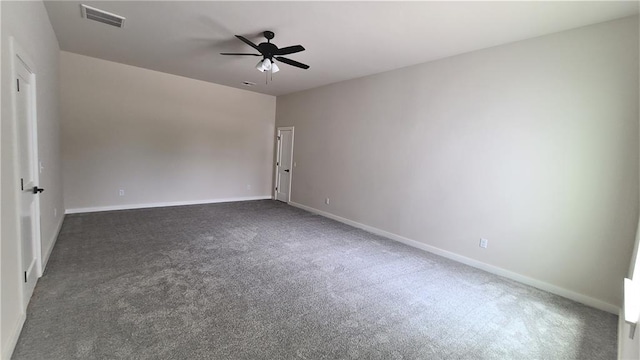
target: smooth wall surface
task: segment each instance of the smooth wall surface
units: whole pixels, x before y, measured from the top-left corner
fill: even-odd
[[[46,190],[40,195],[42,251],[45,262],[55,241],[64,213],[59,143],[59,88],[58,75],[59,46],[42,2],[23,2],[1,1],[0,5],[2,9],[1,20],[2,50],[1,73],[2,78],[1,107],[2,114],[1,121],[1,252],[1,327],[0,332],[2,351],[2,356],[7,356],[15,341],[24,315],[21,304],[22,272],[18,263],[20,247],[18,230],[17,201],[19,182],[15,169],[15,146],[12,95],[15,83],[10,66],[9,37],[13,36],[34,63],[37,87],[38,152],[43,168],[40,174],[40,186]]]
[[[630,260],[638,216],[638,18],[632,17],[523,41],[279,97],[277,101],[277,126],[296,126],[292,196],[294,202],[414,240],[614,305],[621,306],[622,284]],[[480,237],[489,239],[487,250],[478,246]]]
[[[270,196],[275,124],[275,97],[65,52],[61,52],[61,102],[65,203],[68,210],[106,207]]]

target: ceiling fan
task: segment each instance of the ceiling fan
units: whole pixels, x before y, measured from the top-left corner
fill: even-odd
[[[274,60],[296,67],[308,70],[309,66],[291,59],[280,56],[297,53],[306,50],[302,45],[297,45],[280,48],[270,42],[274,38],[275,34],[271,31],[264,31],[263,36],[268,40],[257,45],[241,35],[234,35],[239,39],[259,52],[259,54],[241,53],[221,53],[221,55],[261,56],[264,58],[257,64],[256,69],[262,72],[267,71],[274,73],[280,71]]]

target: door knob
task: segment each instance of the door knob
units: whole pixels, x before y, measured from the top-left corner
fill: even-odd
[[[39,188],[36,186],[34,186],[33,189],[33,194],[38,194],[43,192],[44,190],[45,189]]]
[[[287,172],[290,172],[290,169],[286,169],[283,171]]]

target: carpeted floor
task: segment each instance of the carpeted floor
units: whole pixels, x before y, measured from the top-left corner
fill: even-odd
[[[571,301],[359,230],[275,201],[259,201],[71,215],[67,217],[45,273],[39,281],[29,307],[28,317],[12,359],[451,359],[616,359],[617,317]]]

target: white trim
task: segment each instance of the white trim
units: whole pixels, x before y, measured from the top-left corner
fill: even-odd
[[[290,162],[290,167],[289,180],[288,195],[288,199],[287,203],[291,202],[291,194],[293,185],[294,169],[294,154],[295,134],[295,130],[293,126],[290,127],[291,131],[291,137],[292,135],[291,141]],[[282,128],[280,129],[284,129],[286,128]]]
[[[25,64],[30,73],[35,73],[35,68],[34,63],[28,55],[18,43],[12,35],[10,38],[10,43],[11,53],[12,57],[16,56],[20,58],[21,61]],[[14,73],[15,75],[15,70]]]
[[[38,134],[37,93],[37,78],[34,63],[12,35],[9,46],[11,74],[12,74],[11,83],[11,102],[12,110],[14,150],[14,172],[19,175],[21,166],[19,156],[18,122],[16,105],[17,101],[17,93],[14,87],[13,82],[18,76],[17,60],[21,62],[30,74],[30,115],[31,145],[33,154],[32,163],[32,167],[34,186],[39,186],[40,182],[39,165]],[[34,196],[34,215],[33,222],[34,228],[32,240],[36,255],[36,277],[40,277],[42,272],[41,229],[40,196]],[[22,262],[22,233],[20,224],[18,224],[18,241],[20,242],[19,269],[20,275],[24,269]],[[30,299],[24,299],[25,295],[23,289],[25,285],[23,284],[19,296],[23,305],[22,311],[26,313],[26,304]],[[17,206],[16,212],[21,213],[20,209],[22,202],[19,191],[15,190],[14,194]]]
[[[272,189],[273,199],[277,201],[277,188],[279,185],[279,177],[278,166],[280,155],[281,142],[280,135],[280,128],[276,128],[276,158],[275,156],[273,167],[274,165],[274,176],[275,174],[274,183]]]
[[[65,214],[88,213],[93,212],[112,211],[151,208],[192,205],[207,204],[231,202],[262,200],[268,200],[272,198],[271,195],[264,195],[262,196],[240,197],[231,198],[211,199],[205,200],[185,201],[169,202],[157,203],[137,204],[119,205],[96,207],[75,208],[67,209],[65,210]]]
[[[56,243],[64,221],[65,215],[63,214],[60,219],[57,226],[50,243],[51,243],[50,247],[44,252],[45,255],[43,259],[42,268],[42,273],[38,274],[40,278],[44,272],[45,269],[53,249]]]
[[[0,359],[5,359],[4,353],[2,351],[2,337],[0,333]],[[2,131],[2,127],[0,123],[0,159],[2,158],[1,153],[2,145],[1,147]],[[2,206],[0,206],[0,234],[2,234],[1,227],[2,229]],[[0,99],[2,99],[2,89],[6,85],[0,81]],[[0,34],[0,49],[2,49],[2,39],[5,37]],[[0,191],[0,204],[2,204],[2,191]],[[1,175],[2,171],[2,167],[0,164],[0,180],[2,177]],[[1,246],[0,247],[0,259],[2,259],[2,255]],[[1,9],[2,7],[0,4],[0,19],[2,18],[1,13],[2,13]],[[1,292],[1,286],[0,288],[0,294]],[[1,327],[0,332],[1,334]]]
[[[37,79],[36,75],[33,71],[31,74],[32,85],[30,86],[32,99],[32,117],[33,125],[31,129],[32,133],[33,149],[35,159],[33,165],[34,182],[36,186],[41,186],[40,173],[40,167],[39,144],[38,136],[37,87]],[[43,274],[42,256],[41,208],[41,195],[35,195],[35,228],[34,233],[36,237],[34,241],[36,252],[36,272],[38,278]]]
[[[281,127],[277,127],[277,149],[275,163],[274,165],[275,169],[275,185],[273,191],[273,199],[278,200],[277,192],[276,188],[280,186],[279,181],[278,163],[280,158],[281,131],[291,131],[292,138],[291,141],[291,148],[290,163],[291,169],[289,173],[289,178],[288,199],[287,203],[291,203],[291,192],[293,181],[294,165],[293,161],[294,155],[294,139],[295,131],[294,126],[285,126]]]
[[[17,99],[14,82],[17,74],[16,65],[16,46],[15,39],[11,36],[9,39],[9,48],[11,75],[10,83],[11,113],[12,131],[11,135],[12,139],[11,149],[13,154],[13,174],[19,174],[20,170],[18,164],[18,145],[17,141],[18,136],[17,123],[17,111],[16,107]],[[18,277],[22,272],[23,267],[22,260],[22,243],[20,218],[16,215],[13,220],[15,220],[17,240],[18,242]],[[20,305],[19,308],[21,316],[26,316],[26,311],[23,305],[23,300],[24,294],[22,282],[19,280],[20,285],[18,291],[17,297]],[[20,215],[20,194],[14,187],[14,191],[11,191],[11,195],[13,195],[16,206],[15,213]],[[13,349],[11,345],[8,346]],[[17,183],[13,185],[17,186]]]
[[[17,323],[10,329],[11,333],[8,338],[7,347],[2,349],[2,360],[8,360],[10,359],[17,344],[20,334],[25,322],[26,318],[26,314],[22,313],[18,319]]]
[[[614,305],[586,295],[578,293],[535,279],[489,264],[451,252],[414,240],[392,233],[367,225],[360,223],[292,201],[289,204],[304,210],[347,224],[367,231],[405,244],[476,268],[549,292],[581,303],[616,315],[620,312],[620,307]]]

